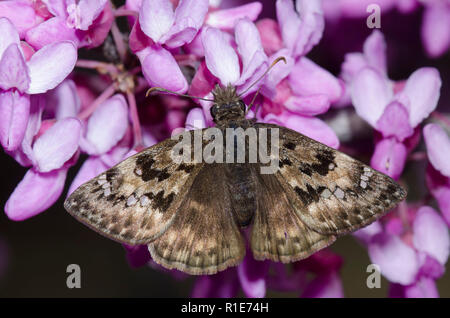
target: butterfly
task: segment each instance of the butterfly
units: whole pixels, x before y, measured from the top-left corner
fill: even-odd
[[[345,154],[287,128],[246,119],[247,107],[233,86],[222,87],[217,86],[213,92],[214,101],[210,111],[217,128],[223,132],[228,128],[250,128],[260,131],[264,129],[277,129],[279,141],[278,164],[274,173],[264,174],[260,172],[261,163],[207,163],[203,161],[175,162],[171,153],[179,141],[172,139],[167,139],[125,160],[81,186],[70,195],[64,203],[65,209],[77,219],[96,231],[114,240],[131,245],[147,245],[153,260],[164,267],[178,270],[194,275],[213,274],[239,264],[245,255],[246,247],[243,230],[248,227],[249,245],[255,259],[288,263],[303,259],[333,243],[337,237],[357,230],[375,221],[406,197],[406,191],[391,178],[352,158]],[[196,130],[187,132],[193,139]]]

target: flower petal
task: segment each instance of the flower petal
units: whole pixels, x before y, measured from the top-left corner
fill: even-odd
[[[384,111],[382,115],[376,124],[376,129],[382,133],[384,138],[392,137],[396,137],[399,141],[403,141],[405,139],[409,137],[414,133],[414,129],[410,126],[409,121],[409,114],[405,107],[401,103],[394,101],[387,106]]]
[[[233,29],[236,23],[239,19],[246,18],[250,19],[251,21],[255,21],[259,15],[262,10],[262,4],[256,1],[247,4],[227,9],[213,11],[209,13],[206,20],[206,24],[212,27],[223,29]]]
[[[147,48],[146,48],[140,58],[143,70],[143,74],[151,86],[156,86],[161,87],[180,93],[185,93],[188,88],[188,84],[177,62],[170,52],[160,46],[152,46]]]
[[[404,286],[404,297],[409,298],[439,298],[439,293],[435,281],[431,278],[421,276],[418,281],[413,284],[409,286]]]
[[[80,109],[81,105],[80,99],[77,93],[77,89],[73,80],[66,79],[54,89],[46,93],[47,103],[47,111],[51,109],[54,113],[54,117],[58,120],[65,118],[72,117],[76,117]]]
[[[202,109],[200,108],[194,108],[188,113],[185,124],[186,130],[188,130],[201,129],[206,128],[206,120]]]
[[[27,219],[44,211],[56,202],[63,190],[67,173],[67,169],[60,169],[46,173],[41,173],[31,168],[25,175],[21,182],[17,186],[6,203],[5,208],[6,215],[12,220],[19,221]]]
[[[280,30],[276,21],[271,19],[266,18],[259,20],[256,24],[261,38],[261,42],[265,52],[268,55],[272,55],[283,48],[282,38],[281,37]]]
[[[235,35],[238,51],[242,61],[244,69],[248,67],[254,55],[258,51],[263,51],[261,40],[258,30],[253,22],[248,19],[240,19],[236,25],[235,30]]]
[[[1,38],[0,39],[0,58],[1,58],[4,52],[11,44],[15,44],[19,45],[20,44],[20,40],[19,35],[13,24],[6,18],[0,18],[0,34],[2,34]],[[0,2],[0,6],[3,3],[5,2]]]
[[[0,18],[6,17],[12,23],[20,34],[22,39],[27,30],[35,25],[36,21],[36,16],[35,11],[29,3],[21,1],[0,1]],[[8,36],[7,33],[1,32],[2,36]],[[1,48],[0,50],[0,57],[1,55]]]
[[[296,0],[296,11],[299,13],[301,22],[296,41],[295,42],[295,48],[293,53],[295,57],[307,54],[315,45],[319,43],[322,37],[325,25],[323,13],[320,0]]]
[[[256,261],[253,257],[252,253],[248,251],[243,261],[237,268],[238,276],[243,290],[246,296],[252,298],[261,298],[265,296],[266,292],[266,283],[265,278],[268,273],[269,268],[270,264],[268,261]]]
[[[450,156],[450,138],[442,127],[437,124],[427,124],[423,130],[424,138],[427,150],[427,155],[433,167],[438,170],[442,174],[450,178],[450,164],[449,160]]]
[[[178,47],[191,42],[203,24],[208,9],[209,1],[207,0],[181,0],[175,11],[175,21],[173,27],[161,38],[161,42],[172,48]]]
[[[305,116],[313,116],[324,113],[328,110],[330,106],[330,102],[328,96],[321,94],[313,95],[302,97],[293,95],[286,100],[284,106],[291,111]]]
[[[93,22],[101,13],[107,2],[107,0],[101,0],[93,1],[85,0],[81,0],[76,4],[72,4],[67,6],[67,11],[69,15],[67,18],[67,24],[78,29],[83,30],[87,30],[91,26]]]
[[[88,121],[86,139],[93,147],[95,151],[90,151],[87,153],[99,155],[108,151],[122,139],[128,126],[128,113],[127,104],[123,95],[117,94],[110,98],[100,105],[91,116]]]
[[[376,126],[376,123],[383,113],[385,108],[392,99],[393,92],[387,80],[376,71],[370,68],[363,68],[355,77],[351,84],[351,92],[352,102],[358,115],[374,127]]]
[[[202,39],[205,51],[206,64],[211,73],[220,79],[223,85],[234,84],[239,79],[240,75],[239,62],[237,54],[228,42],[223,32],[218,29],[213,28],[209,28],[202,33]]]
[[[62,167],[64,163],[70,159],[74,155],[77,150],[81,132],[81,124],[79,120],[74,118],[67,118],[58,121],[41,135],[34,143],[33,150],[38,170],[41,172],[48,172]]]
[[[191,297],[196,298],[203,298],[207,297],[212,298],[231,298],[236,296],[239,290],[239,281],[235,269],[229,269],[213,275],[206,275],[198,277],[196,281],[192,290]]]
[[[404,89],[398,94],[397,98],[401,101],[406,100],[403,104],[408,107],[410,118],[410,123],[412,127],[415,127],[435,109],[440,96],[440,90],[442,83],[438,70],[434,68],[420,68],[410,75],[410,76],[406,82]]]
[[[426,6],[423,18],[421,34],[423,43],[427,53],[431,57],[438,57],[445,53],[450,48],[450,10],[447,4],[442,1],[442,6],[437,0],[433,4]]]
[[[321,120],[317,118],[311,117],[307,117],[299,116],[285,111],[281,114],[277,115],[270,113],[264,118],[264,122],[277,124],[297,131],[332,148],[339,148],[339,140],[334,132],[326,123]]]
[[[159,42],[163,35],[169,31],[173,24],[175,20],[173,8],[172,4],[170,0],[143,0],[139,14],[139,21],[143,32],[148,36],[155,42]]]
[[[292,0],[277,0],[276,5],[276,9],[277,19],[279,24],[282,37],[284,43],[286,47],[292,51],[293,50],[298,39],[300,27],[301,27],[301,21],[299,16],[295,10],[294,5]]]
[[[446,263],[449,255],[450,247],[450,239],[447,226],[442,218],[433,208],[426,206],[419,208],[413,224],[413,244],[417,250],[424,252],[433,257],[443,265]]]
[[[374,236],[368,247],[368,250],[371,261],[379,266],[382,274],[390,281],[395,283],[399,283],[403,285],[408,285],[414,282],[416,276],[419,270],[419,262],[414,250],[403,242],[399,237],[381,233]]]
[[[64,19],[60,17],[53,17],[41,23],[27,31],[25,38],[27,42],[35,48],[40,49],[45,46],[50,44],[59,42],[64,41],[71,41],[78,45],[79,44],[79,40],[76,34],[76,29],[68,27]]]
[[[26,91],[29,87],[30,79],[28,75],[28,69],[24,59],[17,44],[12,44],[5,50],[0,62],[0,88],[7,90],[11,88],[16,88],[22,92]]]
[[[28,95],[23,95],[15,91],[0,91],[0,142],[6,151],[14,151],[20,146],[24,138],[27,127],[30,110],[30,100]]]
[[[55,87],[64,80],[74,67],[77,59],[77,50],[73,43],[68,41],[64,41],[47,45],[35,53],[28,62],[29,74],[31,81],[27,93],[32,94],[44,93],[44,92]]]
[[[386,42],[383,34],[379,30],[375,30],[364,42],[363,51],[364,55],[367,60],[368,64],[374,68],[382,74],[386,74],[387,72]]]
[[[383,228],[379,221],[375,221],[369,225],[353,233],[354,236],[361,240],[364,244],[369,244],[372,238],[383,231]]]
[[[393,138],[389,138],[387,139],[383,139],[376,144],[374,152],[371,159],[371,166],[377,170],[387,175],[396,180],[399,178],[403,170],[406,160],[407,154],[407,150],[404,144],[398,142]]]
[[[289,82],[294,93],[294,94],[302,96],[321,94],[327,95],[331,102],[337,101],[343,93],[343,89],[340,83],[336,77],[307,58],[303,57],[295,64],[289,77]]]

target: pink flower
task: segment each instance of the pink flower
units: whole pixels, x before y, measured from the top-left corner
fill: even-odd
[[[375,31],[365,43],[364,55],[356,53],[349,54],[343,66],[343,75],[349,86],[352,102],[358,115],[365,120],[380,133],[382,138],[377,142],[374,154],[371,161],[371,165],[378,170],[387,174],[395,179],[399,177],[403,169],[407,154],[412,149],[407,149],[407,139],[413,136],[415,127],[435,109],[440,95],[441,79],[438,71],[433,68],[421,68],[415,71],[404,83],[395,85],[386,77],[385,60],[385,44],[380,32]]]
[[[60,1],[44,1],[51,16],[44,16],[44,21],[27,30],[25,37],[27,42],[37,49],[49,44],[66,40],[72,41],[79,47],[95,47],[100,45],[106,37],[111,27],[113,19],[111,6],[107,0],[94,1],[84,0],[77,1],[73,0],[64,0]]]
[[[428,187],[438,203],[440,209],[448,225],[450,226],[450,165],[448,160],[450,151],[450,139],[445,131],[438,124],[429,124],[424,127],[423,132],[429,161],[432,165],[427,169],[426,178]]]
[[[134,27],[133,47],[132,48],[140,59],[145,77],[151,86],[157,86],[182,93],[186,92],[188,85],[186,80],[179,66],[171,52],[187,43],[191,42],[203,24],[208,8],[208,0],[181,0],[174,12],[172,4],[169,0],[144,0],[139,11],[139,21]],[[140,34],[140,29],[145,35]]]
[[[427,54],[431,57],[439,57],[448,51],[450,47],[450,1],[446,0],[429,0],[427,1],[421,1],[425,7],[423,18],[421,33],[422,41]]]
[[[371,237],[368,242],[368,248],[371,261],[379,266],[382,274],[393,284],[390,292],[392,297],[438,297],[437,290],[434,281],[442,275],[450,252],[450,239],[447,226],[439,214],[432,207],[422,206],[412,218],[411,223],[411,233],[402,225],[406,220],[402,222],[394,222],[398,225],[394,231],[389,230],[388,225],[399,219],[393,218],[386,226],[386,232],[379,232]]]
[[[14,151],[20,146],[27,126],[30,104],[30,94],[38,94],[43,93],[57,86],[74,68],[77,56],[76,49],[72,43],[67,41],[50,44],[33,53],[29,59],[25,59],[18,33],[9,20],[5,18],[0,18],[0,31],[3,35],[0,39],[0,111],[2,115],[0,119],[0,140],[4,148],[8,151]]]

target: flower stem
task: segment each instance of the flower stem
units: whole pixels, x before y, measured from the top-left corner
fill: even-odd
[[[94,102],[80,113],[79,112],[78,118],[82,120],[86,119],[94,112],[96,108],[114,94],[116,87],[116,83],[113,83],[104,90],[94,101]]]
[[[133,129],[135,144],[135,148],[138,152],[142,150],[143,150],[142,135],[142,133],[137,110],[137,106],[135,97],[133,93],[129,91],[127,91],[127,98],[129,106]]]
[[[86,60],[81,59],[77,60],[76,65],[77,67],[93,69],[97,70],[102,73],[106,73],[107,72],[113,74],[117,74],[118,72],[117,68],[112,64],[107,63],[98,61],[90,60]]]
[[[121,7],[121,8],[116,9],[114,13],[115,17],[128,16],[133,16],[137,18],[139,15],[140,14],[136,11],[130,10],[125,9]]]
[[[111,31],[116,47],[118,53],[121,61],[124,63],[126,58],[127,49],[121,33],[119,29],[115,20],[114,20],[112,24]]]

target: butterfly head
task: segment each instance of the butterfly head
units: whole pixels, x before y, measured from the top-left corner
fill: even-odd
[[[214,99],[214,103],[210,110],[211,115],[215,123],[226,122],[231,120],[235,120],[244,119],[246,110],[246,106],[242,99],[237,95],[235,86],[229,85],[224,88],[217,85],[216,86],[213,92]]]

